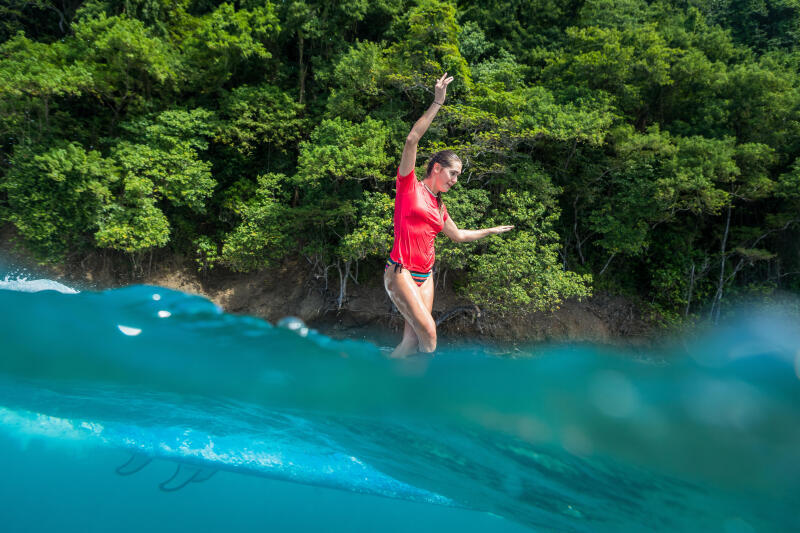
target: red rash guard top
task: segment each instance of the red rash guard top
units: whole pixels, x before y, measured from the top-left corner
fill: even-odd
[[[409,270],[427,272],[431,270],[435,260],[434,243],[435,237],[443,228],[448,215],[445,206],[441,218],[440,217],[437,200],[416,177],[413,169],[407,176],[400,176],[398,169],[394,218],[394,244],[389,257]]]

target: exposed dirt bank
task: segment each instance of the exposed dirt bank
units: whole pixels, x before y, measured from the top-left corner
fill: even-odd
[[[123,256],[110,257],[97,254],[72,259],[57,267],[39,267],[25,252],[15,249],[10,243],[12,236],[7,231],[0,235],[0,257],[6,264],[25,269],[32,274],[49,277],[79,288],[105,289],[134,284],[151,284],[205,296],[221,306],[228,312],[258,316],[273,322],[285,316],[297,316],[327,334],[339,337],[364,337],[390,344],[398,340],[404,321],[393,307],[382,286],[382,278],[378,270],[357,285],[351,279],[347,286],[347,296],[339,309],[337,299],[339,291],[338,275],[326,285],[323,278],[315,276],[304,259],[285,260],[279,267],[259,272],[243,274],[216,269],[208,274],[197,273],[192,262],[178,256],[145,257],[135,265]],[[583,301],[567,301],[553,312],[523,312],[504,317],[485,314],[456,294],[448,282],[437,286],[433,314],[439,323],[440,335],[444,341],[474,338],[490,342],[517,343],[575,341],[634,346],[648,345],[664,334],[655,323],[644,316],[635,302],[623,297],[600,293]]]

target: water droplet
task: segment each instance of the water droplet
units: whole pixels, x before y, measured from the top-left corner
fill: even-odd
[[[639,406],[639,399],[637,391],[627,378],[619,372],[611,371],[603,371],[596,374],[590,384],[589,391],[590,398],[600,411],[608,416],[621,418],[631,416]]]
[[[580,428],[575,426],[568,426],[562,429],[562,445],[565,450],[575,455],[580,455],[584,456],[589,455],[593,452],[593,446],[591,441],[584,431]]]
[[[296,317],[288,316],[290,317],[285,317],[278,321],[276,325],[280,328],[295,332],[302,337],[306,337],[308,335],[309,329],[302,320]]]
[[[761,416],[763,401],[761,395],[757,389],[746,383],[738,380],[704,379],[692,382],[688,385],[684,394],[684,401],[685,407],[693,418],[699,422],[719,426],[729,426],[741,429],[746,429],[754,424]]]
[[[118,329],[124,334],[128,336],[136,336],[138,335],[143,331],[139,328],[121,325],[117,325]]]
[[[565,509],[564,508],[564,513],[565,515],[577,518],[583,518],[583,514],[576,508],[572,505],[567,505]]]
[[[520,418],[517,424],[517,433],[522,439],[530,442],[533,441],[543,441],[551,438],[552,432],[547,423],[533,416],[526,416]]]

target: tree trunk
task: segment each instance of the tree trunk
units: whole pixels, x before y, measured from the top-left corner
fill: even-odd
[[[598,277],[602,275],[610,264],[617,252],[613,252],[607,261],[604,266],[598,274]]]
[[[718,323],[721,299],[723,295],[724,281],[724,276],[727,257],[726,252],[727,240],[729,232],[732,209],[732,204],[729,204],[727,211],[725,231],[724,232],[721,244],[721,251],[720,270],[717,290],[714,297],[711,310],[710,317],[714,324]]]
[[[303,61],[304,57],[304,38],[302,32],[298,32],[299,41],[298,39],[299,55],[298,63],[299,69],[299,103],[303,104],[304,100],[305,90],[305,81],[306,73],[307,69]]]
[[[585,259],[582,253],[582,244],[580,236],[577,229],[578,227],[578,220],[577,203],[579,199],[579,195],[577,195],[573,202],[573,212],[574,216],[573,233],[576,239],[576,249],[578,253],[581,265],[585,265]],[[565,270],[566,268],[566,259],[565,261]]]
[[[349,277],[351,262],[346,260],[344,263],[344,273],[341,268],[341,264],[337,259],[337,269],[339,273],[340,284],[340,288],[339,295],[337,302],[337,309],[341,310],[346,293],[347,278]]]
[[[49,97],[45,96],[43,100],[44,104],[44,109],[45,129],[49,131]]]

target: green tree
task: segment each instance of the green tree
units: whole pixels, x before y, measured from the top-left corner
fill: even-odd
[[[288,252],[293,241],[293,218],[285,203],[287,199],[282,192],[281,183],[286,180],[285,176],[278,174],[269,174],[258,177],[258,187],[253,198],[237,207],[242,221],[231,233],[225,236],[220,261],[235,271],[249,271],[268,267]]]
[[[394,179],[387,171],[390,161],[386,148],[389,141],[390,130],[381,122],[368,117],[361,124],[355,124],[340,118],[326,119],[312,132],[308,141],[303,141],[299,144],[298,171],[294,178],[295,183],[305,186],[319,186],[326,187],[330,184],[342,185],[346,182],[357,182],[368,181],[374,184],[381,181],[388,181]]]
[[[265,61],[272,56],[266,45],[280,32],[279,21],[272,4],[268,1],[259,6],[249,9],[236,9],[232,4],[223,3],[212,12],[197,19],[197,28],[187,35],[183,43],[185,57],[184,62],[188,71],[190,88],[202,94],[214,93],[234,77],[242,73],[246,66],[263,71],[266,67]]]
[[[74,38],[69,40],[72,55],[84,61],[90,73],[93,82],[91,90],[113,114],[113,122],[119,122],[130,107],[135,112],[146,110],[152,105],[152,99],[158,96],[167,97],[174,89],[179,77],[177,52],[171,44],[153,35],[141,21],[123,16],[107,16],[102,11],[97,17],[80,17],[73,26]]]
[[[371,257],[386,258],[390,252],[393,244],[392,217],[395,202],[387,195],[380,192],[365,192],[363,198],[356,203],[358,214],[357,218],[358,222],[353,231],[342,238],[338,253],[345,261],[359,261]]]
[[[122,128],[132,133],[132,141],[123,140],[113,148],[113,156],[125,174],[132,177],[147,180],[150,184],[151,194],[164,199],[176,207],[185,206],[193,211],[203,212],[207,198],[211,196],[216,182],[210,174],[211,163],[201,159],[200,153],[208,147],[208,139],[214,134],[215,126],[212,112],[200,108],[189,111],[179,110],[165,111],[151,118],[144,118],[124,124]],[[138,182],[135,188],[139,191],[143,183]]]
[[[105,205],[98,219],[98,229],[95,233],[95,239],[98,247],[119,250],[132,254],[150,249],[164,246],[168,243],[170,234],[170,225],[162,210],[157,207],[153,191],[153,183],[149,179],[131,174],[124,176],[124,190],[114,201]]]
[[[9,168],[0,186],[7,199],[6,220],[15,226],[25,245],[42,261],[57,261],[72,253],[84,252],[93,248],[92,235],[97,228],[104,209],[112,200],[112,188],[119,179],[118,171],[112,161],[103,158],[98,151],[87,151],[79,144],[62,142],[50,147],[34,146],[16,146]]]
[[[92,85],[93,79],[85,62],[69,61],[67,46],[62,43],[45,44],[29,40],[21,33],[0,45],[0,98],[8,105],[3,107],[3,112],[0,118],[3,130],[14,135],[19,143],[30,139],[34,134],[37,139],[50,134],[50,120],[55,102],[61,97],[83,94]],[[38,116],[35,132],[31,131],[26,119],[30,115]]]
[[[697,6],[707,15],[710,21],[728,29],[737,41],[760,51],[778,48],[795,49],[800,35],[800,7],[794,0],[761,0],[757,1],[739,0],[724,0],[717,2],[697,2]]]
[[[222,120],[215,140],[248,157],[257,157],[263,152],[284,152],[295,146],[300,139],[305,127],[305,122],[302,117],[303,106],[295,102],[288,93],[275,86],[266,84],[255,87],[244,85],[238,87],[226,95],[221,104],[220,113]]]
[[[446,72],[458,79],[460,84],[451,89],[448,96],[451,100],[467,92],[471,86],[471,74],[466,60],[462,57],[458,47],[459,26],[456,19],[456,10],[453,4],[437,0],[422,0],[402,18],[401,27],[402,40],[390,46],[387,52],[390,72],[387,80],[405,92],[412,91],[427,104],[430,100],[429,89],[432,80]]]
[[[548,214],[542,204],[529,194],[509,191],[501,197],[502,216],[504,220],[510,219],[515,225],[515,230],[503,236],[492,237],[485,252],[471,256],[464,294],[476,303],[488,309],[503,312],[521,308],[543,310],[553,308],[566,298],[574,297],[579,298],[590,295],[591,276],[563,270],[558,261],[558,236],[551,228],[558,216],[557,212]]]
[[[370,110],[379,106],[381,97],[384,92],[383,86],[388,72],[388,67],[385,52],[380,45],[370,42],[359,42],[349,49],[335,65],[331,78],[334,86],[327,102],[327,114],[332,117],[340,117],[352,121],[356,121],[367,115]]]

